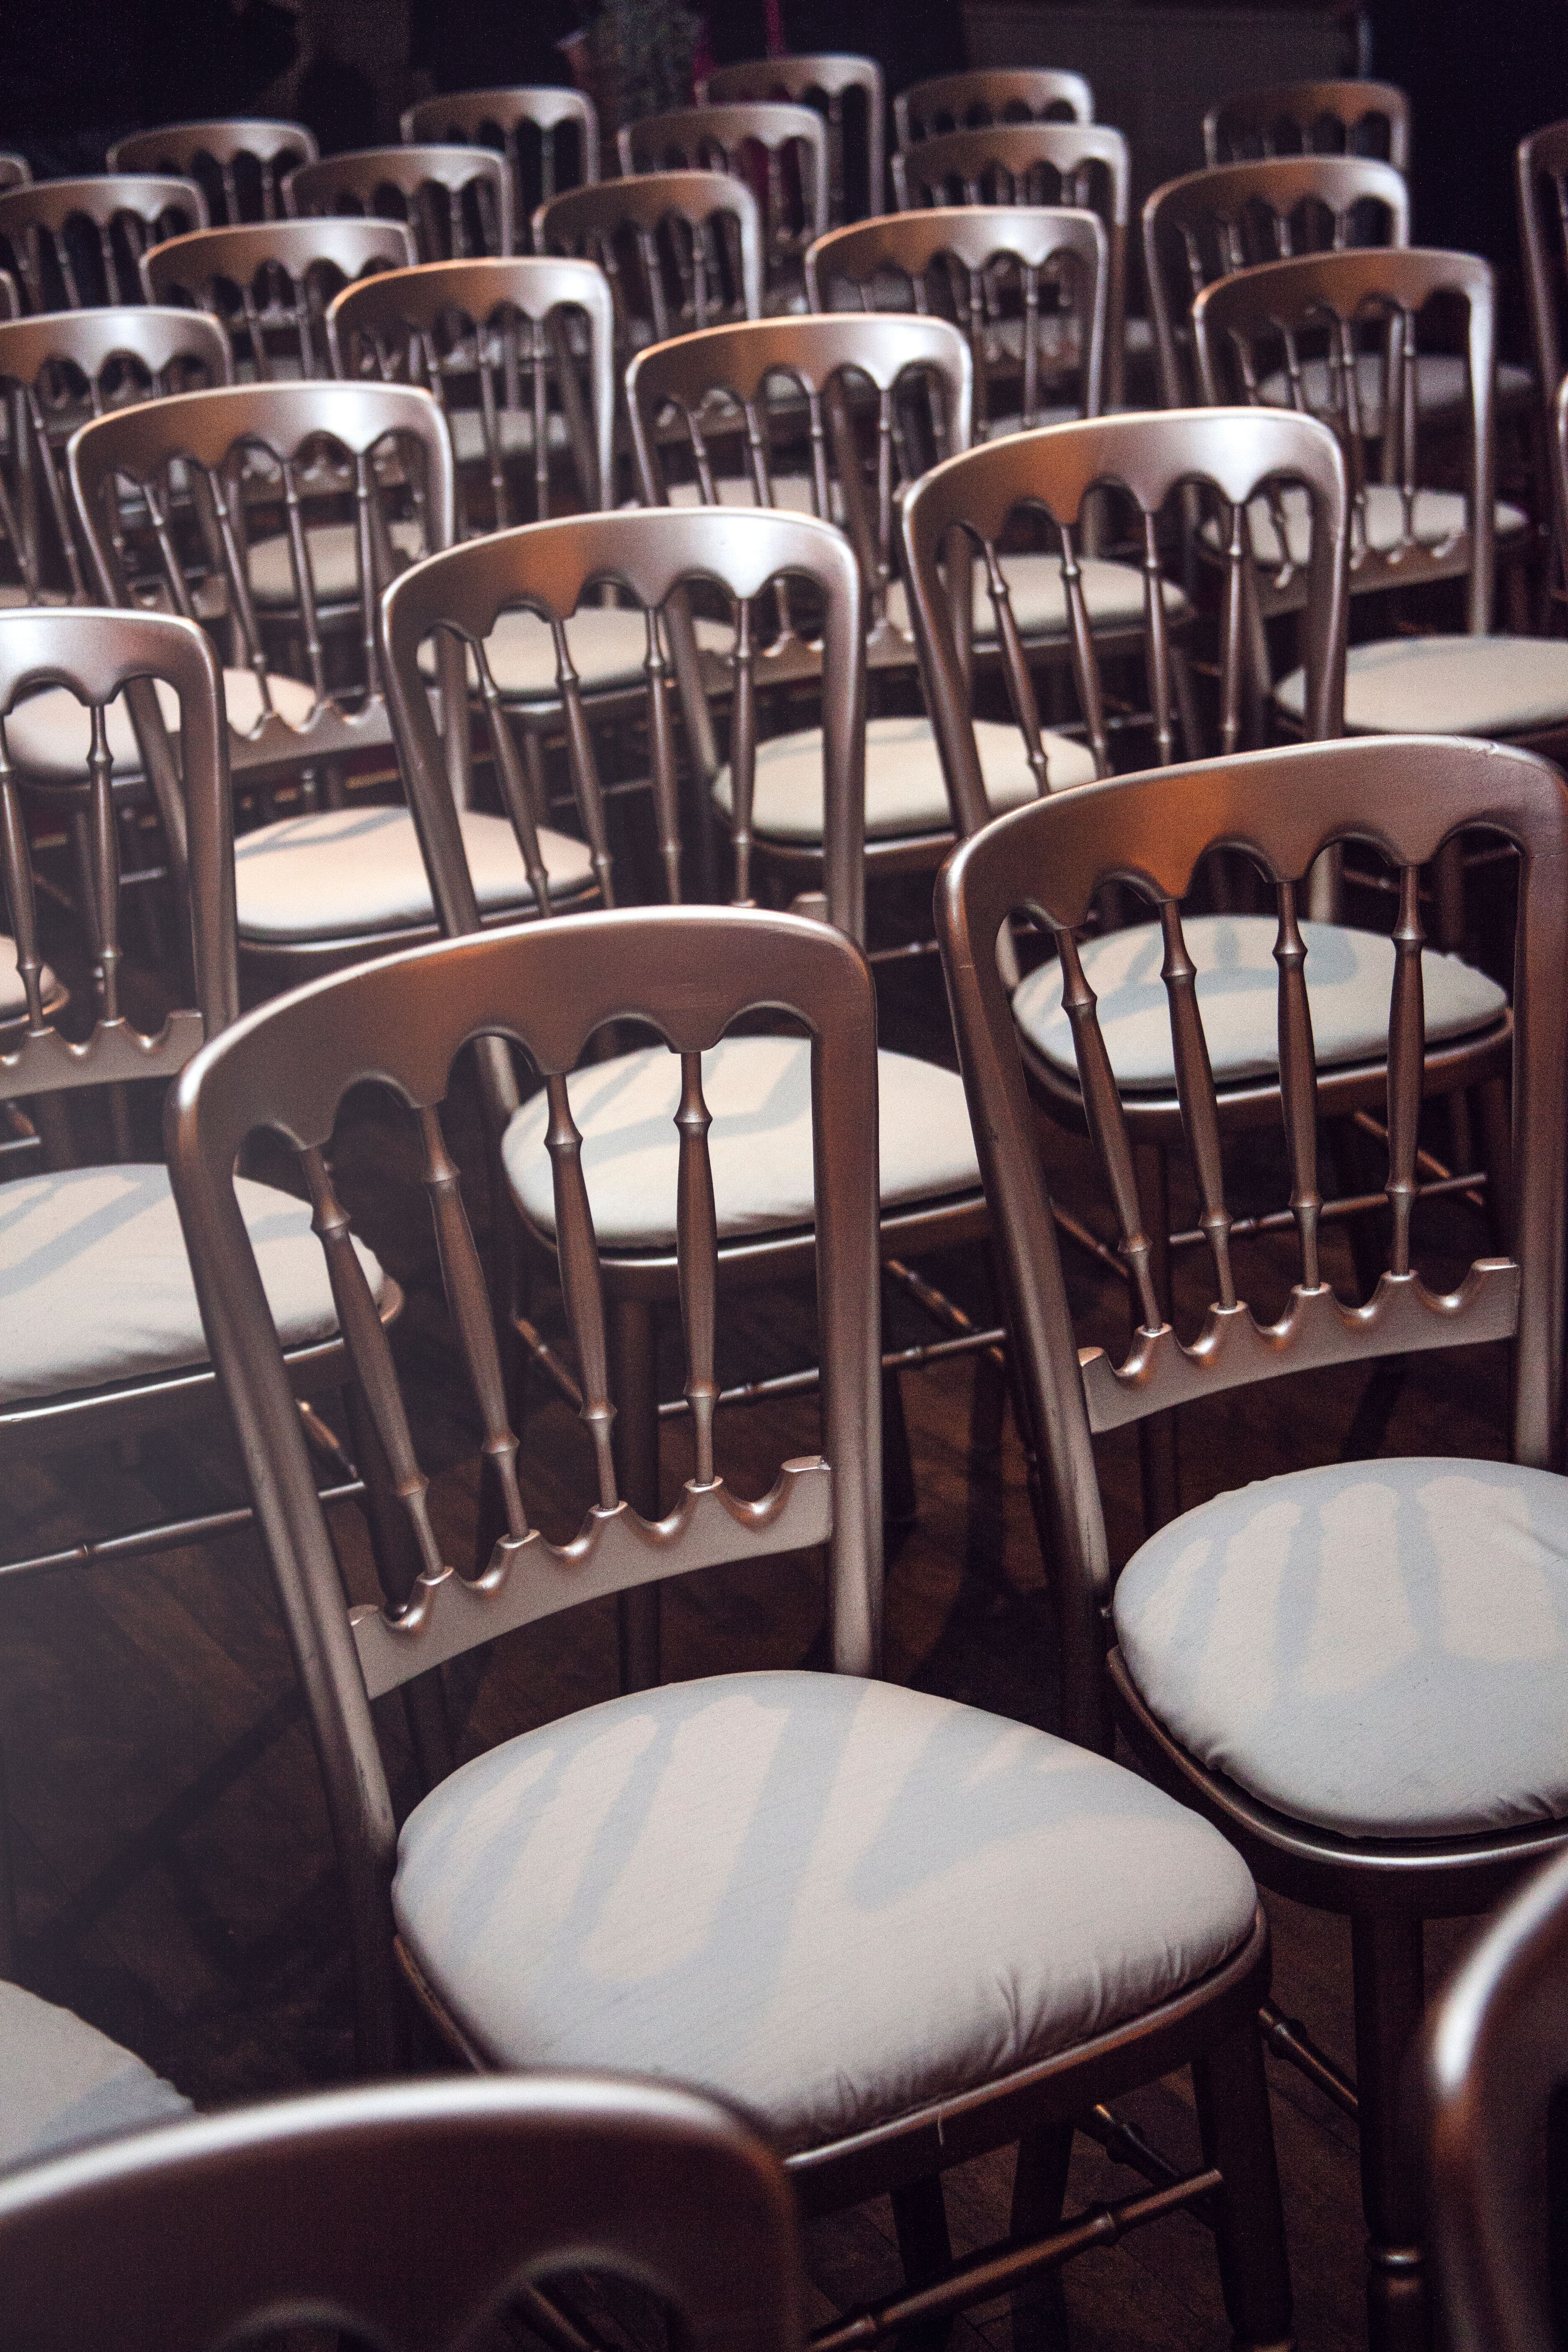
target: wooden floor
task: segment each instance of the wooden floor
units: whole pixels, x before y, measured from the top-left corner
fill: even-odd
[[[342,1907],[312,1754],[258,1546],[244,1534],[132,1566],[0,1583],[0,1711],[14,1822],[26,1980],[130,2044],[204,2105],[345,2079],[350,2068],[349,1997]],[[919,1517],[889,1543],[887,1668],[891,1676],[1045,1727],[1055,1721],[1052,1622],[1015,1437],[978,1466],[969,1460],[970,1368],[952,1362],[905,1381],[920,1499]],[[1316,1376],[1186,1412],[1181,1431],[1184,1501],[1310,1460],[1407,1453],[1506,1454],[1506,1366],[1500,1350],[1417,1359],[1366,1377]],[[407,1126],[387,1104],[367,1097],[349,1107],[336,1153],[339,1183],[365,1234],[411,1296],[396,1347],[416,1391],[440,1531],[464,1561],[475,1493],[462,1457],[474,1434],[445,1326],[432,1245],[406,1203],[415,1165]],[[1358,2198],[1351,2128],[1298,2078],[1270,2065],[1302,2345],[1327,2347],[1363,2341]],[[182,1434],[120,1460],[78,1455],[32,1465],[5,1484],[5,1553],[234,1497],[223,1444]],[[1072,2266],[1067,2293],[1078,2347],[1199,2347],[1228,2343],[1209,2242],[1199,2223],[1179,2217]],[[821,1572],[809,1558],[690,1579],[667,1600],[667,1673],[821,1661]],[[453,1675],[465,1753],[614,1691],[615,1631],[611,1609],[593,1604],[503,1642]],[[1350,2057],[1347,1931],[1275,1902],[1277,1998],[1343,2061]],[[879,2205],[815,2226],[810,2256],[823,2302],[853,2303],[897,2283],[890,2215]],[[754,1492],[780,1456],[811,1444],[816,1408],[800,1402],[735,1413],[721,1423],[721,1466]],[[801,1361],[809,1344],[805,1300],[756,1302],[725,1333],[727,1377]],[[531,1506],[550,1528],[581,1440],[568,1409],[541,1395],[526,1433]],[[895,968],[884,993],[886,1043],[935,1046],[946,1031],[934,963]],[[965,2247],[1004,2233],[1011,2159],[999,2156],[951,2177],[953,2235]],[[1117,1558],[1140,1539],[1134,1445],[1121,1439],[1103,1446],[1102,1467]],[[1196,2147],[1186,2082],[1175,2079],[1126,2104],[1128,2113],[1176,2154]],[[1080,1253],[1069,1260],[1086,1324],[1114,1337],[1123,1313],[1116,1282]],[[1265,1307],[1281,1298],[1293,1272],[1289,1244],[1273,1242],[1243,1259],[1245,1293]],[[1045,1144],[1062,1198],[1094,1214],[1082,1148],[1048,1134]],[[1080,2137],[1070,2203],[1136,2186]],[[1427,1237],[1447,1266],[1480,1245],[1479,1219],[1445,1203]],[[976,2311],[952,2340],[1005,2347],[1013,2323],[1005,2305]],[[368,1556],[353,1510],[339,1517],[350,1583],[368,1591]],[[941,1269],[955,1296],[981,1307],[983,1271],[973,1255]],[[404,1801],[416,1793],[393,1709],[386,1725]],[[1433,1974],[1449,1963],[1465,1930],[1432,1930]],[[684,1472],[678,1428],[665,1454],[667,1493]],[[889,1334],[921,1335],[901,1300],[889,1311]],[[1267,1150],[1252,1173],[1263,1190],[1279,1180]],[[1332,1276],[1351,1287],[1348,1258],[1330,1260]]]

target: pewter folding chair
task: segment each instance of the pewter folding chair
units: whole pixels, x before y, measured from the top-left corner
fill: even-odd
[[[730,319],[761,317],[763,295],[763,242],[757,202],[745,184],[727,172],[655,171],[569,192],[541,206],[532,225],[536,252],[570,254],[595,261],[605,271],[614,297],[618,371],[646,345]]]
[[[109,173],[172,173],[197,182],[207,200],[209,223],[214,227],[282,217],[281,184],[289,170],[318,158],[317,142],[309,129],[297,122],[244,118],[167,124],[123,138],[108,151],[106,163]]]
[[[747,181],[758,196],[764,277],[763,309],[777,312],[805,308],[800,272],[805,247],[830,226],[827,125],[810,105],[760,101],[706,105],[653,115],[621,128],[617,138],[624,175],[680,169],[718,169]],[[753,155],[762,159],[754,174],[750,166]]]
[[[1371,154],[1408,173],[1410,148],[1410,109],[1407,95],[1394,84],[1364,79],[1300,80],[1234,93],[1206,111],[1203,125],[1205,160],[1209,167],[1294,153],[1331,152]]]

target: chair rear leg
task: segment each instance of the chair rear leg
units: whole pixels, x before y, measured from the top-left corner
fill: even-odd
[[[928,2285],[942,2278],[952,2265],[952,2252],[942,2184],[939,2174],[893,2189],[891,2199],[899,2251],[908,2285],[912,2289]],[[950,2317],[924,2320],[900,2331],[895,2340],[900,2352],[942,2352],[951,2330]]]
[[[1020,2139],[1012,2195],[1009,2233],[1015,2242],[1025,2242],[1047,2235],[1060,2221],[1072,2154],[1073,2128],[1069,2123],[1038,2126]],[[1012,2297],[1012,2339],[1015,2352],[1068,2352],[1070,2337],[1063,2269],[1059,2266],[1024,2284]]]
[[[1352,1920],[1361,2168],[1363,2210],[1367,2227],[1367,2302],[1371,2352],[1426,2352],[1429,2328],[1423,2278],[1418,2186],[1399,2138],[1399,2095],[1402,2070],[1423,2011],[1424,1973],[1421,1921],[1403,1916],[1365,1915]]]
[[[1250,2018],[1237,2032],[1194,2062],[1193,2072],[1201,2140],[1205,2162],[1223,2172],[1224,2185],[1217,2197],[1216,2248],[1225,2302],[1237,2347],[1288,2347],[1292,2342],[1290,2285],[1280,2193],[1261,2043]]]

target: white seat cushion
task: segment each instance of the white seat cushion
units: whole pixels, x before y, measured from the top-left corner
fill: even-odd
[[[1568,722],[1568,641],[1531,637],[1454,635],[1401,637],[1350,648],[1347,657],[1344,721],[1347,733],[1424,732],[1489,736],[1518,733]],[[1300,721],[1305,701],[1304,671],[1291,672],[1274,690],[1280,709]]]
[[[345,937],[396,927],[429,924],[436,919],[427,876],[412,817],[405,808],[363,807],[309,814],[271,824],[239,836],[235,845],[237,920],[240,938],[273,943]],[[481,913],[531,907],[534,898],[513,827],[504,817],[468,811],[458,815],[464,847]],[[548,878],[563,896],[578,894],[594,879],[588,846],[550,828],[540,828],[539,842]]]
[[[403,1831],[393,1900],[401,1936],[437,1994],[492,2064],[617,2067],[703,2084],[762,2115],[786,2152],[823,2143],[1001,2077],[1141,2014],[1222,1964],[1251,1932],[1256,1893],[1242,1861],[1208,1824],[1115,1764],[1043,1732],[922,1693],[833,1674],[776,1672],[710,1678],[612,1701],[513,1739],[458,1769],[417,1806]]]
[[[567,645],[584,692],[637,688],[644,686],[647,625],[641,609],[585,604],[566,622]],[[554,641],[549,624],[531,611],[517,609],[500,612],[485,646],[487,661],[498,692],[505,700],[554,702],[558,698]],[[699,649],[727,658],[732,644],[732,632],[725,625],[697,617],[693,626]],[[419,646],[417,664],[426,678],[436,677],[437,658],[433,639]],[[470,656],[468,667],[469,685],[477,690],[478,672]]]
[[[1431,551],[1463,543],[1468,530],[1468,501],[1459,492],[1418,488],[1413,501],[1411,526],[1416,544]],[[1404,501],[1397,487],[1374,482],[1366,487],[1364,512],[1365,545],[1374,554],[1388,554],[1402,543],[1405,533]],[[1310,557],[1311,504],[1306,489],[1289,483],[1279,493],[1285,543],[1291,564],[1305,567]],[[1279,529],[1268,499],[1259,496],[1249,502],[1248,516],[1255,558],[1272,568],[1282,562]],[[1494,529],[1499,541],[1517,536],[1528,528],[1527,518],[1519,508],[1500,499],[1494,506]],[[1223,546],[1226,526],[1212,515],[1202,525],[1203,537],[1214,547]]]
[[[0,1402],[56,1395],[205,1363],[207,1352],[184,1239],[163,1166],[133,1163],[50,1173],[0,1187]],[[338,1327],[321,1247],[311,1231],[309,1205],[274,1188],[240,1179],[235,1187],[280,1339],[289,1348],[329,1338]],[[356,1241],[354,1246],[377,1297],[384,1286],[375,1258]]]
[[[69,688],[51,688],[18,705],[5,720],[6,740],[13,762],[24,772],[53,779],[85,777],[91,744],[90,713]],[[106,706],[106,739],[115,774],[128,779],[141,774],[141,753],[123,696]],[[259,685],[252,671],[226,669],[222,673],[226,713],[230,728],[247,734],[258,724],[262,709]],[[317,706],[312,688],[287,676],[271,673],[268,681],[276,710],[288,725],[303,726]],[[172,687],[159,679],[154,684],[162,714],[178,746],[179,701]]]
[[[806,475],[770,475],[774,510],[809,515],[816,513],[812,481]],[[714,478],[718,503],[724,508],[752,509],[758,505],[754,485],[749,476],[724,475]],[[693,510],[705,503],[697,481],[679,481],[667,485],[667,498],[669,507]],[[836,481],[829,481],[830,519],[840,521],[843,512],[843,496]],[[628,509],[635,509],[640,501],[627,501]]]
[[[42,2000],[8,1980],[0,1980],[0,2169],[32,2161],[93,2139],[121,2135],[191,2113],[190,2103],[133,2054],[68,2011]]]
[[[447,415],[455,460],[460,465],[489,462],[482,414],[478,408],[447,409]],[[534,444],[532,410],[501,406],[496,412],[498,436],[503,457],[531,453]],[[547,414],[546,446],[551,452],[564,450],[571,443],[565,416],[557,410]]]
[[[308,528],[306,535],[313,593],[319,605],[355,603],[360,593],[356,527],[352,521]],[[251,593],[258,605],[268,609],[297,606],[299,601],[286,532],[252,543],[247,551]],[[393,521],[388,533],[395,556],[406,562],[417,560],[424,551],[424,537],[416,521]]]
[[[728,1036],[703,1058],[703,1089],[713,1121],[708,1139],[721,1237],[808,1226],[815,1219],[809,1045],[803,1038]],[[674,1246],[680,1060],[661,1045],[581,1069],[568,1082],[574,1117],[584,1137],[582,1161],[598,1240],[606,1249]],[[879,1053],[880,1184],[884,1207],[976,1191],[980,1179],[963,1085],[955,1074],[904,1055]],[[508,1180],[522,1213],[538,1230],[554,1234],[552,1168],[544,1140],[549,1116],[543,1092],[525,1102],[510,1122],[501,1144]]]
[[[868,840],[950,831],[952,814],[935,739],[927,718],[872,719],[866,730],[865,827]],[[795,843],[821,843],[824,824],[823,737],[818,728],[768,740],[756,749],[752,824],[757,836]],[[990,806],[998,814],[1037,796],[1017,728],[996,721],[974,720],[973,725]],[[1093,781],[1093,761],[1086,744],[1043,730],[1042,742],[1052,788]],[[714,779],[713,800],[727,817],[732,807],[731,772],[726,765]]]
[[[1192,1755],[1280,1811],[1354,1838],[1458,1836],[1568,1816],[1568,1481],[1545,1472],[1458,1459],[1411,1458],[1337,1465],[1275,1477],[1222,1496],[1165,1527],[1133,1556],[1115,1589],[1115,1631],[1131,1674],[1152,1709]]]
[[[1053,552],[1005,554],[1000,560],[1019,635],[1026,639],[1066,637],[1069,629],[1059,559]],[[1141,629],[1143,618],[1143,578],[1137,566],[1087,557],[1079,559],[1085,604],[1091,624],[1105,629]],[[972,633],[977,644],[996,641],[996,621],[982,563],[974,562],[972,573]],[[1173,620],[1188,615],[1190,603],[1178,584],[1168,581],[1162,585],[1166,613]],[[894,583],[889,592],[889,614],[901,629],[910,627],[906,593],[902,583]]]
[[[1415,361],[1417,413],[1426,417],[1444,412],[1468,413],[1469,399],[1469,373],[1468,359],[1458,353],[1419,352]],[[1356,381],[1363,430],[1376,432],[1381,419],[1384,364],[1380,353],[1366,351],[1357,356]],[[1309,408],[1321,413],[1340,404],[1331,398],[1328,362],[1321,356],[1303,361],[1300,370],[1302,396]],[[1497,397],[1512,404],[1534,394],[1534,382],[1528,370],[1504,362],[1497,368]],[[1282,370],[1266,378],[1259,388],[1259,397],[1268,404],[1292,405],[1288,376]]]
[[[0,934],[0,1022],[12,1022],[26,1013],[26,996],[18,968],[16,944],[12,939]],[[44,963],[39,973],[40,994],[46,1005],[58,993],[59,982],[50,968]]]
[[[1275,1075],[1278,1069],[1278,970],[1272,954],[1279,927],[1271,916],[1192,917],[1183,923],[1215,1076],[1220,1085]],[[1082,944],[1081,959],[1086,977],[1099,998],[1098,1016],[1118,1084],[1130,1090],[1171,1091],[1174,1085],[1168,1001],[1162,975],[1163,942],[1159,927],[1142,923]],[[1322,1068],[1382,1059],[1386,1054],[1394,953],[1391,939],[1345,927],[1302,920],[1306,976],[1316,1059]],[[1460,1037],[1492,1024],[1507,1007],[1504,990],[1456,956],[1428,950],[1421,957],[1427,1042]],[[1077,1080],[1069,1022],[1061,1003],[1061,965],[1054,959],[1027,976],[1014,995],[1014,1017],[1032,1045],[1056,1068]]]

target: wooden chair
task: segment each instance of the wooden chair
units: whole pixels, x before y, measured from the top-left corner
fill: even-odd
[[[566,2323],[537,2284],[563,2270],[600,2273],[659,2298],[695,2352],[799,2352],[805,2296],[797,2217],[777,2158],[735,2112],[677,2087],[561,2073],[489,2081],[406,2082],[250,2105],[64,2158],[0,2182],[0,2255],[18,2298],[0,2319],[0,2346],[75,2352],[110,2339],[132,2352],[216,2352],[218,2345],[314,2328],[320,2315],[348,2340],[418,2352],[478,2341],[497,2325]]]
[[[181,1199],[258,1496],[324,1762],[353,1926],[365,2066],[395,2064],[400,1978],[462,2058],[482,2070],[573,2063],[689,2077],[744,2105],[769,2131],[805,2212],[844,2207],[891,2188],[917,2287],[847,2323],[863,2343],[1041,2273],[1086,2242],[1087,2223],[1058,2221],[1071,2120],[1120,2087],[1194,2063],[1202,2166],[1121,2201],[1097,2236],[1210,2198],[1232,2326],[1245,2347],[1282,2342],[1289,2303],[1254,2011],[1267,1974],[1266,1931],[1246,1872],[1216,1832],[1116,1767],[1040,1732],[875,1680],[881,1568],[877,1423],[876,1018],[859,950],[830,925],[744,910],[653,908],[460,940],[327,981],[258,1014],[198,1066],[170,1129]],[[344,1089],[371,1075],[393,1084],[418,1118],[453,1317],[487,1434],[483,1461],[500,1532],[480,1580],[450,1569],[388,1354],[366,1329],[365,1380],[401,1474],[422,1579],[403,1617],[345,1610],[336,1559],[301,1470],[264,1304],[233,1208],[231,1163],[244,1133],[266,1121],[297,1138],[349,1302],[358,1292],[323,1152]],[[720,1561],[760,1560],[804,1543],[826,1545],[832,1673],[776,1671],[646,1689],[510,1740],[439,1784],[396,1832],[367,1701],[407,1673],[584,1599]],[[801,1107],[797,1158],[814,1213],[825,1378],[822,1435],[759,1504],[732,1498],[711,1454],[716,1231],[732,1170],[709,1097],[731,1022],[760,1003],[788,1011],[809,1032],[812,1117]],[[593,1461],[581,1533],[562,1548],[531,1528],[483,1286],[440,1122],[449,1066],[469,1039],[500,1033],[527,1052],[547,1082],[553,1182]],[[604,1021],[645,1017],[668,1045],[681,1142],[656,1150],[677,1223],[697,1468],[668,1517],[650,1517],[613,1442],[601,1281],[608,1169],[580,1135],[594,1071],[567,1078]],[[944,2166],[1021,2138],[1014,2236],[975,2265],[948,2266],[936,2179]],[[858,582],[843,548],[810,520],[729,516],[721,530],[770,553],[814,541],[839,572],[850,620]],[[631,517],[628,541],[712,546],[712,517]],[[528,530],[564,550],[566,523]],[[576,564],[552,567],[564,603]]]
[[[34,2168],[70,2148],[101,2138],[121,2137],[190,2114],[190,2103],[135,2055],[79,2017],[0,1975],[0,2066],[5,2084],[5,2099],[0,2106],[0,2184],[14,2167]],[[4,1929],[5,1905],[0,1900],[0,1932]]]
[[[569,192],[541,206],[534,219],[534,247],[539,254],[562,253],[593,260],[605,270],[615,302],[617,374],[645,345],[731,318],[759,318],[763,309],[763,274],[761,221],[755,199],[743,183],[726,172],[653,172]]]
[[[1107,398],[1110,407],[1121,406],[1124,397],[1128,330],[1126,272],[1131,173],[1128,147],[1121,132],[1103,125],[1041,121],[953,131],[925,140],[891,161],[896,201],[900,211],[960,205],[1058,205],[1095,211],[1105,226],[1108,246],[1106,312]]]
[[[206,227],[205,200],[197,184],[185,178],[126,173],[14,186],[0,194],[0,259],[19,287],[28,313],[134,303],[143,299],[139,264],[147,248],[176,234]]]
[[[1359,2125],[1372,2341],[1379,2349],[1426,2345],[1416,2169],[1398,2142],[1398,2082],[1422,2013],[1422,1918],[1488,1909],[1535,1858],[1563,1848],[1568,1803],[1560,1726],[1560,1618],[1568,1489],[1562,1477],[1568,899],[1568,800],[1559,773],[1519,750],[1427,737],[1294,747],[1097,784],[1000,819],[951,861],[938,894],[939,928],[1037,1456],[1071,1734],[1109,1754],[1114,1720],[1152,1777],[1226,1832],[1266,1886],[1350,1920],[1357,2014],[1354,2086],[1293,2027],[1269,2033]],[[1274,1475],[1219,1496],[1150,1537],[1113,1579],[1091,1448],[1091,1434],[1289,1372],[1503,1339],[1514,1348],[1511,1461],[1360,1460]],[[1510,1251],[1489,1249],[1453,1280],[1468,1250],[1438,1241],[1417,1215],[1421,1100],[1453,1050],[1433,1038],[1437,962],[1425,949],[1418,871],[1458,832],[1479,824],[1518,848],[1520,892],[1510,1047],[1517,1207]],[[1386,1077],[1388,1246],[1374,1287],[1357,1304],[1341,1297],[1321,1248],[1319,1125],[1331,1107],[1315,1051],[1327,1007],[1311,994],[1318,943],[1300,920],[1312,865],[1347,836],[1375,842],[1398,873],[1398,918],[1380,985]],[[1221,994],[1205,999],[1183,908],[1201,857],[1219,843],[1245,844],[1273,902],[1277,1061],[1299,1271],[1277,1322],[1254,1314],[1236,1260],[1215,1087],[1233,1034]],[[1127,1029],[1108,1013],[1074,944],[1098,889],[1113,877],[1152,906],[1180,1110],[1213,1265],[1211,1299],[1196,1340],[1179,1339],[1152,1276],[1150,1230],[1137,1209],[1125,1092]],[[1015,1025],[995,958],[999,927],[1021,905],[1057,943],[1086,1114],[1109,1192],[1136,1327],[1127,1356],[1076,1348]],[[1274,1296],[1279,1274],[1261,1257],[1252,1263]]]
[[[212,230],[168,240],[143,256],[142,277],[148,302],[182,303],[205,310],[223,324],[235,348],[237,367],[258,383],[324,377],[332,372],[325,331],[325,310],[336,292],[374,270],[409,268],[416,258],[411,233],[404,223],[334,218],[306,221],[290,220]]]
[[[570,187],[597,183],[600,175],[600,137],[596,109],[585,92],[549,86],[471,90],[432,97],[406,109],[400,119],[400,135],[406,143],[482,144],[500,151],[510,167],[516,247],[527,248],[527,228],[538,206]],[[563,154],[563,133],[570,134],[569,162]]]
[[[622,127],[617,134],[622,174],[649,173],[676,169],[717,169],[746,180],[757,197],[763,247],[764,310],[777,312],[805,308],[801,272],[805,248],[830,226],[827,127],[822,116],[808,105],[757,102],[701,106],[661,113]]]
[[[944,131],[1016,121],[1059,120],[1089,124],[1094,121],[1094,96],[1083,76],[1059,69],[988,68],[950,74],[913,85],[894,98],[895,140],[900,153]]]
[[[279,219],[283,215],[281,183],[290,169],[319,159],[314,135],[301,123],[246,118],[168,124],[124,137],[108,151],[105,166],[110,173],[174,173],[199,184],[205,197],[212,227]]]
[[[363,215],[404,220],[414,236],[419,261],[433,262],[487,255],[510,255],[516,250],[511,175],[503,158],[488,148],[468,143],[450,146],[410,144],[342,153],[296,168],[284,182],[284,203],[290,217]]]
[[[886,198],[886,100],[883,69],[873,58],[840,53],[812,53],[783,56],[718,67],[697,87],[698,103],[723,105],[772,100],[806,105],[819,100],[827,127],[829,219],[834,225],[880,213]],[[860,190],[851,194],[850,160],[859,160]],[[847,118],[845,100],[858,92],[858,104]]]
[[[1491,632],[1497,547],[1523,538],[1525,516],[1493,500],[1495,284],[1489,264],[1476,257],[1402,247],[1311,255],[1242,271],[1206,289],[1193,308],[1194,343],[1205,397],[1286,402],[1325,415],[1346,447],[1352,479],[1351,589],[1363,594],[1452,578],[1464,582],[1468,635],[1391,635],[1350,648],[1342,717],[1347,732],[1479,734],[1560,746],[1568,725],[1568,644]],[[1466,321],[1467,490],[1460,495],[1420,484],[1417,322],[1428,303],[1462,308]],[[1285,506],[1249,518],[1254,549],[1300,562],[1310,524],[1303,511]],[[1275,703],[1289,723],[1300,723],[1303,681],[1298,669],[1275,688]]]
[[[1442,2339],[1457,2347],[1495,2347],[1495,2352],[1543,2352],[1554,2342],[1552,2272],[1555,2103],[1563,2074],[1563,2003],[1568,1966],[1568,1861],[1561,1857],[1543,1864],[1500,1909],[1434,2004],[1421,2036],[1420,2058],[1406,2091],[1406,2148],[1419,2153],[1434,2302]]]
[[[1320,152],[1374,155],[1405,174],[1409,172],[1410,110],[1407,95],[1394,84],[1363,79],[1294,81],[1234,93],[1206,111],[1203,123],[1205,162],[1210,168],[1279,155]]]

